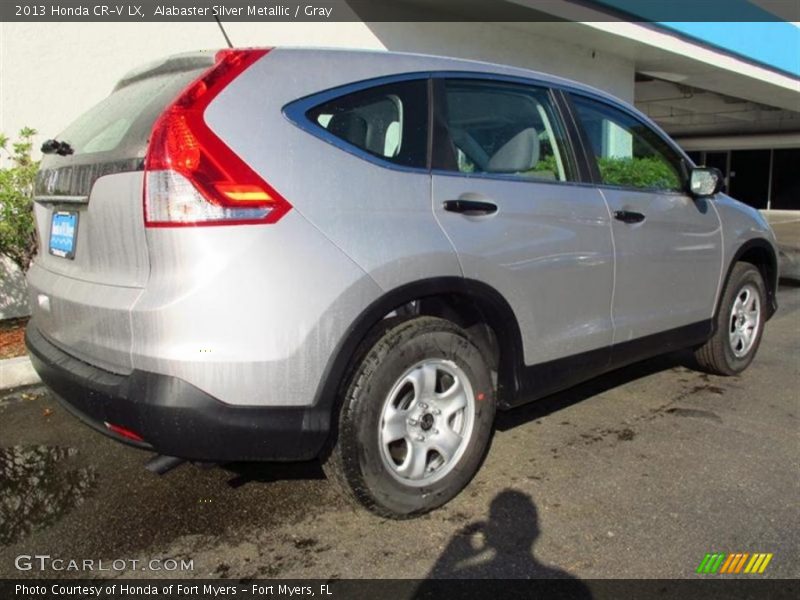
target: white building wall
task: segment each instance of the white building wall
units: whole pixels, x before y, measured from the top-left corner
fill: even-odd
[[[372,23],[368,27],[388,50],[426,53],[501,63],[541,71],[575,80],[604,90],[632,103],[634,98],[634,58],[602,51],[594,47],[581,45],[571,24],[544,23]]]

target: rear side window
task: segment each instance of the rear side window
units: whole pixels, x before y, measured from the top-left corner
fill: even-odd
[[[425,168],[427,163],[426,157],[428,120],[427,95],[427,80],[415,80],[387,84],[355,92],[327,102],[308,111],[307,116],[314,124],[346,143],[373,156],[407,167]]]
[[[567,181],[570,177],[570,169],[567,160],[565,138],[554,110],[549,92],[544,88],[519,84],[489,81],[450,79],[444,84],[444,133],[449,150],[448,163],[437,167],[468,174],[475,173],[510,174],[526,179],[553,181]],[[437,141],[437,156],[442,154],[441,141]]]
[[[602,103],[574,94],[572,98],[579,119],[588,138],[603,184],[662,191],[680,191],[684,189],[683,158],[652,129],[631,115]]]

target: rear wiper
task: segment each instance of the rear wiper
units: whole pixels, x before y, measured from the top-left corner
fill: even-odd
[[[68,142],[56,140],[57,139],[47,139],[41,147],[41,152],[44,154],[57,154],[61,156],[65,156],[73,154],[74,150]]]

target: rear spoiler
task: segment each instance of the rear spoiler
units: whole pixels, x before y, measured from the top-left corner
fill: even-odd
[[[165,74],[183,72],[209,68],[215,64],[215,55],[218,50],[209,50],[179,54],[140,66],[128,72],[115,86],[112,93],[117,91],[131,84],[148,78]]]

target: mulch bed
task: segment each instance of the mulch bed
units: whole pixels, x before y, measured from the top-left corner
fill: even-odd
[[[25,327],[29,318],[16,318],[0,321],[0,359],[5,359],[26,355],[24,340]]]

